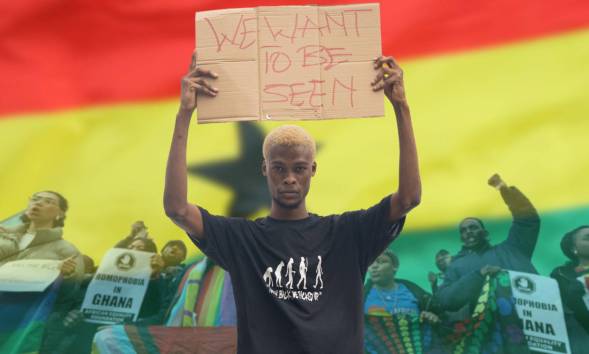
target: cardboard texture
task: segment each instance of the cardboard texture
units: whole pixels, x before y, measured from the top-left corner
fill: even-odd
[[[370,84],[375,75],[371,61],[381,54],[380,21],[379,3],[338,6],[286,6],[233,9],[200,12],[196,13],[196,44],[199,66],[213,71],[220,76],[210,82],[220,90],[216,98],[200,95],[198,101],[198,123],[259,120],[313,120],[358,117],[379,117],[384,115],[383,92],[372,92]]]

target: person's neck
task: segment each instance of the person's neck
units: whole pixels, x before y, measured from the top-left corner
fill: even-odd
[[[376,283],[373,285],[379,290],[392,290],[396,288],[397,286],[395,279],[391,279],[391,280],[386,282]]]
[[[270,216],[271,218],[279,220],[300,220],[309,217],[309,213],[306,208],[306,206],[304,202],[295,208],[294,209],[290,209],[282,207],[273,202],[271,207]]]
[[[484,250],[490,246],[490,243],[486,240],[482,240],[482,241],[471,247],[465,248],[470,251],[478,253]]]
[[[31,232],[32,233],[38,230],[47,229],[49,229],[53,227],[52,222],[50,221],[42,222],[44,221],[31,221],[31,222],[27,230],[27,232]]]

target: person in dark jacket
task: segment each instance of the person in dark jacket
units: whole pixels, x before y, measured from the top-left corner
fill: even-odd
[[[438,273],[430,272],[428,274],[428,280],[431,286],[432,294],[435,294],[439,286],[444,280],[444,274],[448,267],[452,259],[452,257],[449,251],[445,249],[441,249],[436,253],[435,258],[435,264],[439,271]]]
[[[489,234],[481,220],[474,217],[467,217],[458,225],[463,246],[460,252],[454,256],[445,274],[445,278],[435,295],[436,299],[445,310],[457,310],[466,305],[474,305],[479,294],[486,275],[495,273],[502,269],[538,274],[531,260],[538,238],[540,226],[540,219],[533,205],[523,193],[515,187],[508,187],[499,175],[495,174],[488,180],[488,184],[498,189],[513,216],[513,221],[507,239],[496,245],[491,245],[488,239]]]
[[[554,269],[550,276],[558,282],[563,304],[567,309],[572,312],[575,318],[588,334],[589,332],[589,310],[587,306],[589,302],[589,295],[587,295],[586,286],[579,280],[589,276],[589,225],[583,225],[565,234],[560,243],[562,252],[571,260],[565,264]]]

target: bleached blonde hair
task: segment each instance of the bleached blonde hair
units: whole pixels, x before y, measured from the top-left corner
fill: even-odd
[[[266,135],[263,145],[263,155],[264,159],[268,159],[269,151],[275,146],[286,146],[290,147],[301,146],[308,148],[311,151],[313,160],[315,158],[316,150],[316,145],[315,141],[308,132],[299,126],[291,125],[284,125],[276,128]]]

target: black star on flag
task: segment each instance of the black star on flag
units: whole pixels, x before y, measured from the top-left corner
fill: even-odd
[[[239,154],[236,158],[205,163],[188,165],[188,174],[197,175],[230,188],[233,192],[233,196],[227,211],[228,216],[247,217],[252,215],[264,208],[269,208],[271,199],[265,179],[261,174],[262,148],[264,134],[262,130],[257,124],[249,122],[238,123],[240,145]]]

